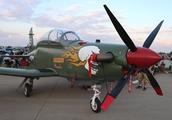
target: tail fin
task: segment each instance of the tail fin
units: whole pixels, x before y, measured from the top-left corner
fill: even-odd
[[[29,45],[29,50],[30,52],[34,50],[35,48],[35,47],[33,43],[33,34],[34,36],[32,29],[33,28],[30,28],[29,35],[29,43],[28,47]]]

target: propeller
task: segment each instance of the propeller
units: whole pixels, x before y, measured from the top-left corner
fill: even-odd
[[[111,21],[113,24],[116,30],[123,41],[132,52],[134,52],[138,49],[136,47],[129,36],[128,35],[121,25],[112,13],[106,5],[104,5],[104,7],[111,20]]]
[[[141,68],[145,69],[149,79],[150,83],[158,95],[163,95],[160,87],[157,82],[153,76],[149,71],[147,68],[153,65],[158,62],[162,59],[160,55],[159,55],[155,52],[149,49],[148,49],[152,43],[158,32],[163,22],[162,20],[158,25],[151,33],[145,41],[143,45],[143,47],[136,47],[129,36],[128,35],[121,25],[105,4],[104,7],[116,30],[123,41],[130,50],[130,51],[127,52],[127,61],[130,66],[131,66],[129,71],[117,84],[110,93],[107,94],[102,103],[100,107],[102,110],[106,110],[112,103],[117,97],[121,91],[131,75],[132,75],[134,70],[137,69]],[[140,62],[143,61],[145,62]]]
[[[123,77],[117,84],[111,92],[112,93],[108,93],[102,103],[100,107],[102,110],[106,110],[112,103],[117,97],[118,95],[121,91],[128,80],[130,76],[131,75],[132,75],[134,70],[136,66],[134,65],[133,65],[126,76]]]
[[[163,21],[161,21],[158,25],[151,33],[147,38],[144,43],[143,46],[144,47],[149,48],[157,34],[159,30],[162,25]]]
[[[153,73],[149,73],[151,72],[147,69],[145,69],[145,71],[150,82],[150,84],[154,89],[158,95],[162,96],[163,94],[161,89],[159,85],[156,80],[152,74]]]

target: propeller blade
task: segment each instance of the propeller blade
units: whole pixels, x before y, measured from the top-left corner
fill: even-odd
[[[157,94],[161,96],[163,96],[162,90],[161,89],[159,85],[154,77],[147,68],[146,70],[145,68],[145,71],[149,80],[151,85],[154,89]]]
[[[161,21],[157,26],[151,33],[145,41],[143,45],[143,47],[149,48],[157,34],[162,25],[163,21]]]
[[[138,49],[136,47],[128,35],[124,29],[115,17],[106,5],[104,5],[104,7],[106,11],[109,16],[109,17],[111,20],[111,21],[113,24],[116,30],[123,41],[130,50],[130,51],[134,52]]]
[[[132,64],[132,68],[128,71],[130,72],[120,80],[111,92],[110,94],[108,93],[104,99],[100,107],[102,110],[106,110],[112,103],[117,97],[123,88],[126,83],[129,79],[130,75],[133,74],[134,68],[137,66],[133,65]]]

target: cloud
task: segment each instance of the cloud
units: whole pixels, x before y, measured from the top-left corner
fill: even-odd
[[[81,9],[86,5],[80,4],[77,4],[73,5],[65,9],[65,11],[76,11]]]
[[[98,10],[96,11],[91,11],[87,14],[82,15],[78,14],[74,16],[67,14],[64,16],[57,15],[55,19],[49,14],[46,14],[46,13],[38,17],[35,17],[34,20],[36,26],[43,27],[57,28],[62,29],[66,29],[70,30],[75,31],[85,40],[94,41],[97,39],[101,39],[102,42],[112,42],[109,40],[112,40],[114,44],[115,42],[119,43],[122,43],[118,35],[111,24],[108,17],[104,11],[102,10]],[[111,25],[106,25],[106,24],[110,24]],[[62,14],[62,12],[59,13]],[[112,27],[109,27],[110,26]],[[110,39],[107,39],[108,38]]]
[[[42,2],[44,1],[42,0],[22,0],[18,1],[14,0],[2,0],[0,4],[0,16],[1,20],[9,21],[13,20],[12,21],[16,20],[14,21],[22,21],[29,22],[34,12],[34,9]]]
[[[26,44],[30,41],[28,40],[27,40],[19,35],[19,34],[7,32],[0,31],[1,40],[4,40],[2,41],[1,41],[1,45],[6,46],[18,46],[20,42],[20,45],[24,45],[22,46],[28,45]]]
[[[114,29],[105,11],[106,10],[93,10],[85,11],[84,7],[86,6],[82,4],[79,4],[73,5],[67,8],[61,9],[54,8],[48,9],[49,8],[44,8],[44,12],[46,9],[46,12],[40,13],[35,13],[35,8],[41,4],[41,0],[23,0],[19,1],[11,0],[3,0],[0,4],[0,18],[3,18],[3,20],[11,20],[27,22],[31,22],[37,26],[38,27],[42,27],[42,28],[46,27],[51,28],[61,28],[76,31],[80,34],[85,34],[91,36],[91,38],[93,38],[92,36],[99,36],[99,38],[102,36],[107,35],[113,36],[118,34],[114,33]],[[119,16],[120,19],[126,19],[125,17]],[[85,14],[81,13],[80,11],[85,12],[87,13]],[[120,11],[113,11],[113,13],[116,12],[122,12]],[[58,12],[53,12],[56,10]]]
[[[12,36],[17,36],[17,34],[11,33],[0,31],[0,35],[2,39],[12,38]]]
[[[42,2],[47,0],[23,0],[19,1],[11,0],[2,0],[2,2],[0,2],[0,18],[1,20],[10,21],[12,20],[26,22],[30,22],[39,28],[52,28],[66,29],[75,31],[83,38],[87,41],[95,41],[96,39],[100,39],[102,43],[103,42],[113,43],[124,44],[123,42],[112,25],[112,24],[107,14],[104,9],[98,10],[99,9],[84,11],[86,10],[85,5],[81,4],[77,4],[70,6],[67,8],[62,8],[58,9],[58,7],[54,8],[49,6],[44,7],[40,7]],[[127,26],[124,25],[124,28],[127,29],[127,32],[136,45],[141,46],[143,46],[142,45],[144,41],[154,28],[156,26],[150,27],[150,26],[143,28],[136,28],[130,27],[127,23]],[[28,36],[25,37],[27,38],[22,38],[18,35],[13,33],[6,33],[0,32],[1,37],[2,41],[3,39],[9,41],[4,44],[15,42],[13,43],[16,44],[15,40],[19,43],[27,44],[28,40]],[[118,20],[123,19],[129,19],[125,16],[120,16],[117,14],[123,12],[124,11],[111,10],[114,14],[115,12],[117,16],[116,16]],[[172,27],[167,28],[169,29],[160,30],[159,34],[166,33],[166,34],[170,34]],[[158,45],[172,45],[168,43],[164,44],[162,43],[164,42],[159,42],[160,44]],[[162,40],[162,36],[158,38]],[[39,38],[37,37],[40,37],[35,35],[34,37]],[[34,34],[38,34],[40,33],[36,33]],[[35,12],[38,11],[40,12]]]
[[[51,13],[51,10],[50,10],[45,13],[40,15],[33,18],[34,24],[39,27],[44,27],[59,28],[63,28],[81,32],[86,34],[95,31],[94,34],[102,34],[103,30],[107,35],[112,33],[112,28],[113,28],[111,23],[105,11],[106,10],[94,10],[86,11],[86,13],[85,14],[81,14],[80,15],[79,10],[81,11],[84,9],[84,5],[80,4],[76,4],[78,5],[70,6],[69,8],[63,9],[58,9],[56,14]],[[120,19],[126,19],[126,17],[120,16]],[[122,12],[120,11],[112,11],[115,12]],[[111,27],[109,27],[110,25]]]
[[[2,11],[1,15],[5,16],[6,20],[8,18],[10,20],[16,20],[23,21],[24,20],[25,21],[29,19],[30,19],[31,16],[33,12],[33,10],[23,6],[17,5],[19,6],[9,8],[9,9]]]

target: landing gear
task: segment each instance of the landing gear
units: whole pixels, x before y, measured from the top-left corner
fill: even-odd
[[[101,106],[100,96],[99,96],[101,92],[100,92],[98,88],[100,87],[97,85],[93,85],[95,86],[92,86],[94,93],[94,94],[90,101],[90,106],[93,112],[98,113],[101,111],[100,105]]]
[[[96,97],[94,103],[92,99],[90,101],[90,106],[93,112],[98,113],[101,111],[100,104],[101,106],[101,103],[99,99],[97,98]]]
[[[35,79],[31,79],[31,77],[29,83],[26,83],[24,87],[24,94],[26,97],[30,97],[30,94],[33,90],[33,80]]]
[[[19,86],[17,89],[16,92],[19,92],[19,91],[23,86],[24,85],[24,94],[26,97],[29,97],[31,92],[33,91],[33,81],[35,78],[28,78],[26,77],[23,81]],[[31,79],[29,80],[29,83],[26,83],[28,79]],[[36,78],[38,80],[39,78]],[[25,85],[24,85],[25,84]]]
[[[26,83],[24,87],[24,94],[27,98],[28,97],[30,96],[31,89],[31,85],[28,84],[30,83]]]

